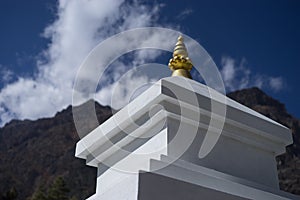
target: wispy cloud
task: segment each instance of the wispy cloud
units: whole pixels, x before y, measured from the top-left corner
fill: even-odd
[[[283,83],[283,78],[281,77],[270,77],[269,80],[269,84],[271,88],[272,89],[276,91],[279,91],[283,89],[284,81]]]
[[[59,110],[71,104],[71,98],[74,81],[78,67],[93,47],[103,40],[116,33],[132,28],[139,27],[152,26],[156,25],[159,15],[160,5],[145,5],[136,0],[131,1],[117,0],[96,0],[92,1],[78,0],[60,0],[57,9],[57,19],[44,30],[43,37],[49,38],[49,44],[48,48],[44,50],[36,60],[37,73],[32,77],[19,77],[16,81],[6,84],[0,92],[0,126],[14,118],[19,119],[34,119],[52,116]],[[10,71],[6,71],[2,77],[3,81],[8,81],[12,75]],[[139,59],[144,59],[141,53]],[[121,71],[116,70],[116,74]],[[105,104],[110,102],[100,102]]]
[[[2,77],[2,83],[5,84],[6,84],[12,81],[14,76],[14,73],[6,67],[5,67],[1,65],[0,66],[0,77]]]
[[[183,20],[189,16],[193,13],[193,10],[189,8],[187,8],[185,9],[178,14],[176,18],[179,20]]]
[[[244,58],[240,61],[238,61],[230,57],[227,56],[222,58],[221,65],[221,73],[227,92],[228,92],[245,88],[254,87],[254,86],[263,89],[270,89],[276,92],[282,90],[284,83],[284,81],[282,77],[275,77],[263,74],[257,74],[252,71],[250,67],[248,67],[246,59]]]

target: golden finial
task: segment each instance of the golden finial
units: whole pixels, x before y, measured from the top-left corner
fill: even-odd
[[[174,49],[173,56],[172,60],[171,58],[168,65],[171,70],[173,71],[172,76],[181,76],[186,77],[192,79],[190,72],[192,68],[192,64],[188,56],[187,50],[185,46],[183,37],[184,36],[180,35]]]

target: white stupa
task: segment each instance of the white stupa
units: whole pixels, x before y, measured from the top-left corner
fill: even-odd
[[[275,157],[285,152],[285,147],[292,143],[292,136],[289,129],[262,115],[230,99],[205,85],[192,80],[189,72],[192,67],[182,37],[179,37],[169,66],[173,71],[173,76],[161,79],[155,84],[102,124],[79,141],[76,148],[76,157],[85,159],[87,165],[98,168],[96,193],[87,200],[189,200],[208,199],[268,199],[272,200],[281,199],[297,199],[297,196],[281,191],[279,187]],[[226,116],[217,111],[225,108]]]

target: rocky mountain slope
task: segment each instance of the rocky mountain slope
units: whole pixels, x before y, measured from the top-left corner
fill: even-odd
[[[72,107],[68,108],[56,114],[53,118],[41,119],[34,121],[27,120],[21,121],[15,120],[10,122],[4,127],[0,129],[0,184],[0,200],[2,195],[13,188],[17,191],[19,200],[27,199],[41,186],[47,187],[55,178],[59,176],[63,177],[71,191],[71,196],[75,196],[78,200],[84,199],[94,193],[95,187],[96,169],[92,168],[86,166],[84,161],[74,157],[75,147],[76,143],[79,139],[74,124],[72,114]],[[278,163],[280,186],[283,190],[296,194],[300,194],[300,125],[300,121],[288,114],[283,104],[273,99],[257,88],[252,88],[230,93],[228,96],[257,111],[291,128],[293,132],[294,144],[289,146],[286,154],[278,157]],[[111,116],[112,112],[109,107],[103,107],[95,102],[95,107],[99,123],[101,123]],[[86,133],[98,126],[97,122],[86,121],[83,125]],[[83,105],[83,106],[94,107],[94,102],[90,101]]]
[[[56,114],[53,118],[41,119],[34,121],[25,120],[21,121],[13,120],[0,130],[0,197],[14,187],[18,194],[18,199],[22,200],[28,198],[36,190],[41,186],[48,187],[56,177],[61,176],[64,178],[71,191],[71,196],[75,196],[79,200],[84,199],[94,193],[95,187],[96,169],[85,166],[85,161],[74,157],[76,143],[79,139],[74,125],[71,105],[67,109]],[[105,107],[95,104],[99,123],[101,123],[111,116],[111,108]],[[87,122],[86,127],[87,133],[98,125],[96,124],[88,124]],[[93,105],[94,101],[89,101],[84,105]]]
[[[277,157],[278,172],[280,183],[280,188],[285,191],[296,194],[300,195],[300,121],[288,113],[284,105],[278,101],[267,95],[264,92],[257,88],[251,88],[238,91],[228,94],[229,97],[235,100],[280,123],[284,125],[292,130],[294,143],[288,146],[286,153]]]

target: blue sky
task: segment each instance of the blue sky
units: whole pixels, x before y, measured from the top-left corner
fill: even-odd
[[[289,112],[299,118],[300,114],[299,104],[300,100],[299,87],[300,45],[300,0],[280,0],[276,1],[268,0],[235,0],[223,1],[219,0],[201,1],[196,0],[186,1],[170,1],[166,0],[148,1],[124,1],[120,0],[94,1],[79,1],[29,0],[25,1],[9,0],[0,0],[0,22],[2,26],[0,41],[0,72],[1,76],[0,85],[0,122],[3,124],[14,118],[21,119],[32,119],[51,116],[71,103],[70,92],[77,69],[69,66],[77,66],[94,46],[111,35],[130,28],[148,26],[158,26],[174,28],[195,39],[204,47],[213,58],[223,76],[227,92],[248,87],[257,86],[286,105]],[[103,91],[99,96],[107,94]]]

